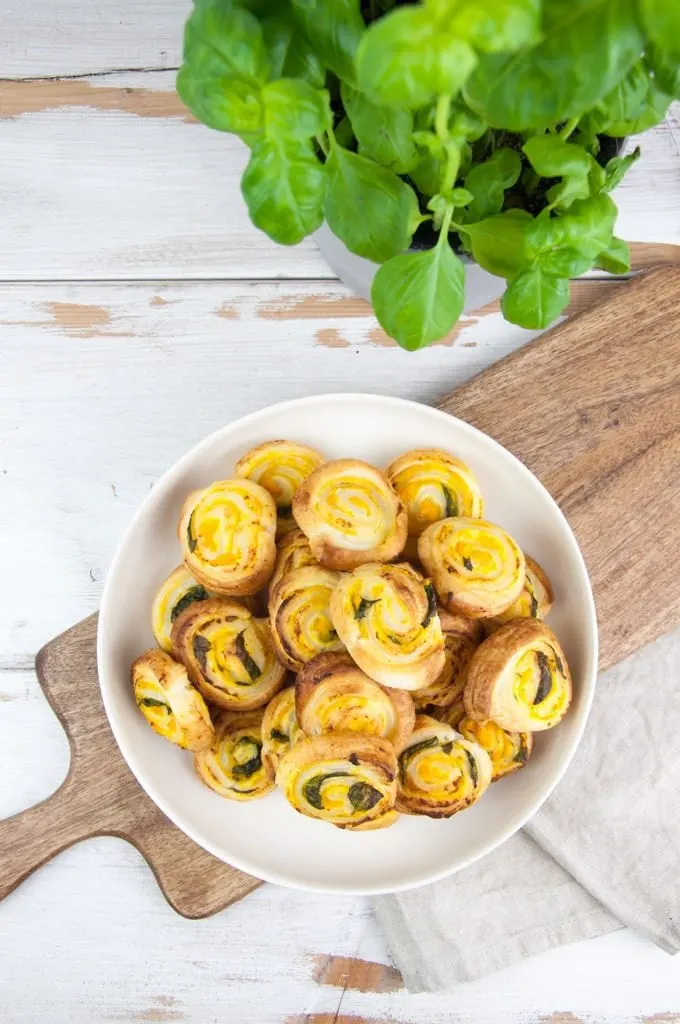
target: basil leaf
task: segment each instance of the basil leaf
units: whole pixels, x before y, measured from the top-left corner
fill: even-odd
[[[315,776],[303,785],[303,795],[306,802],[316,809],[323,810],[323,803],[321,793],[321,788],[323,784],[327,779],[337,777],[347,777],[347,772],[343,771],[337,771]]]
[[[512,51],[538,40],[540,27],[540,0],[468,0],[452,12],[452,29],[461,38],[466,40],[478,50],[488,53]]]
[[[655,87],[661,92],[670,96],[675,99],[680,99],[680,40],[676,40],[677,49],[673,51],[667,48],[665,44],[661,46],[651,44],[647,47],[647,51],[644,59],[647,66],[653,73]]]
[[[548,695],[552,687],[552,678],[548,659],[544,652],[540,651],[536,654],[540,675],[538,687],[533,702],[534,705],[541,703]]]
[[[323,220],[323,207],[326,185],[325,169],[316,156],[310,142],[290,142],[274,139],[263,139],[254,146],[251,157],[241,180],[241,189],[253,223],[275,241],[287,245],[295,244],[319,227]]]
[[[179,615],[191,604],[197,601],[207,600],[209,596],[208,592],[200,585],[196,585],[188,590],[173,607],[170,614],[171,622],[174,622]]]
[[[477,263],[491,273],[501,277],[512,278],[522,270],[530,261],[526,251],[526,232],[532,221],[530,214],[521,210],[510,210],[475,223],[465,224],[465,232],[473,256]]]
[[[626,242],[616,237],[613,237],[608,247],[599,254],[595,266],[611,274],[624,274],[629,272],[631,264],[630,257],[630,251]]]
[[[635,116],[627,120],[616,120],[606,123],[606,133],[615,137],[622,137],[643,132],[663,121],[671,102],[671,97],[658,90],[650,83],[645,102]]]
[[[427,153],[421,157],[416,167],[411,170],[410,177],[420,192],[425,196],[432,196],[438,192],[443,177],[444,169],[443,159],[431,153]]]
[[[237,635],[234,641],[234,646],[238,658],[241,662],[251,681],[256,681],[261,677],[262,672],[259,666],[249,653],[246,647],[244,635],[244,630]]]
[[[429,251],[402,254],[388,261],[378,270],[372,285],[371,296],[375,314],[383,329],[405,349],[414,351],[444,337],[451,329],[461,315],[464,302],[464,266],[454,254],[447,240],[440,235],[439,242]]]
[[[359,43],[365,31],[364,23],[360,13],[359,0],[292,0],[293,11],[314,51],[322,61],[344,81],[354,84],[356,79],[355,56]]]
[[[536,257],[536,263],[545,273],[564,278],[576,277],[587,271],[592,265],[592,259],[575,248],[566,246],[545,252]]]
[[[641,113],[647,102],[650,86],[650,79],[646,69],[641,61],[637,61],[624,77],[597,103],[593,112],[599,131],[607,131],[609,123],[632,121]]]
[[[199,634],[194,636],[192,646],[194,655],[204,675],[207,670],[207,655],[211,648],[211,643],[207,638]]]
[[[412,188],[390,171],[366,158],[334,145],[326,166],[328,174],[328,188],[325,205],[325,214],[329,227],[351,252],[377,263],[383,263],[407,248],[419,215],[417,200]]]
[[[475,757],[469,749],[465,749],[470,770],[471,778],[474,787],[476,788],[479,782],[478,769]]]
[[[348,796],[351,803],[355,810],[367,811],[374,807],[382,798],[382,794],[379,790],[367,783],[361,782],[356,782],[349,787]]]
[[[325,131],[330,123],[330,112],[327,92],[314,88],[306,82],[298,79],[283,79],[269,83],[262,88],[261,95],[265,113],[265,131],[268,136],[278,136],[285,141],[308,139]]]
[[[586,177],[593,161],[591,156],[581,146],[567,142],[556,136],[544,135],[532,137],[524,143],[522,149],[534,170],[542,177],[573,176]]]
[[[640,0],[640,12],[644,28],[653,42],[662,47],[668,44],[671,40],[680,41],[680,6],[676,0]]]
[[[398,174],[406,174],[418,164],[419,156],[413,137],[414,126],[412,112],[381,106],[372,102],[367,96],[345,83],[341,83],[341,94],[343,105],[350,119],[354,134],[359,142],[359,152]]]
[[[303,34],[290,9],[283,9],[269,15],[262,20],[263,37],[271,67],[270,77],[274,79],[285,78],[294,78],[306,81],[314,87],[322,87],[325,82],[325,68],[319,56]]]
[[[433,736],[427,739],[419,741],[407,747],[400,753],[398,757],[400,781],[404,783],[407,769],[409,761],[418,753],[423,750],[433,748],[439,745],[440,742],[438,736]]]
[[[521,158],[516,151],[506,147],[501,147],[487,160],[474,166],[465,177],[465,187],[473,196],[473,200],[466,210],[465,221],[478,221],[500,212],[505,198],[505,190],[517,182],[521,171]]]
[[[270,731],[270,739],[278,742],[285,743],[289,742],[290,738],[287,734],[275,728]]]
[[[640,147],[637,147],[633,152],[623,157],[613,157],[607,163],[605,169],[605,173],[604,190],[611,191],[620,183],[624,176],[633,164],[639,159],[641,154]]]
[[[609,92],[639,57],[644,41],[638,22],[635,0],[543,0],[542,38],[536,46],[528,45],[515,53],[491,54],[483,56],[464,87],[464,95],[469,105],[493,127],[521,131],[548,127],[581,114]]]
[[[363,619],[371,606],[379,602],[381,598],[375,599],[367,599],[362,597],[354,612],[354,619],[358,621]]]
[[[357,75],[360,89],[380,104],[412,110],[425,105],[436,95],[457,93],[478,60],[472,48],[455,34],[450,17],[436,17],[432,8],[407,6],[397,8],[369,26],[361,42],[357,54]]]
[[[432,583],[427,582],[424,587],[428,603],[427,607],[426,614],[421,624],[422,628],[426,628],[437,612],[437,604],[436,595]],[[454,505],[450,491],[442,485],[446,497],[447,511],[447,515],[455,515],[455,511],[450,513],[449,512],[450,505]]]
[[[154,707],[164,708],[169,715],[171,712],[170,706],[164,701],[148,697],[146,698],[141,698],[138,702],[139,707],[145,707],[149,708]]]
[[[520,326],[531,329],[541,329],[546,327],[558,317],[569,302],[569,281],[547,273],[538,265],[533,265],[523,271],[510,282],[501,300],[501,309],[506,319]]]
[[[593,261],[602,250],[607,248],[611,240],[617,212],[615,204],[606,194],[599,194],[586,200],[574,202],[567,212],[557,217],[543,214],[534,220],[527,226],[526,237],[527,254],[532,258],[548,250],[559,248],[575,248]]]
[[[241,737],[238,741],[234,748],[234,754],[240,746],[249,759],[243,763],[235,764],[232,769],[232,774],[235,779],[242,778],[249,778],[262,767],[261,754],[261,743],[253,737]]]
[[[262,114],[258,85],[243,77],[229,76],[206,78],[198,77],[191,66],[185,65],[177,72],[176,87],[179,97],[195,117],[212,129],[238,134],[248,143],[252,142],[261,128]]]
[[[225,4],[219,0],[207,0],[195,6],[185,25],[183,58],[185,66],[189,66],[197,79],[221,78],[235,76],[248,80],[255,84],[263,84],[267,79],[270,69],[261,26],[254,14],[236,5]]]

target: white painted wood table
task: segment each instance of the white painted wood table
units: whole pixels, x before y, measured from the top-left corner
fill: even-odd
[[[271,402],[318,391],[371,390],[430,401],[528,339],[529,334],[504,323],[497,312],[467,318],[454,340],[412,356],[389,345],[367,307],[337,283],[310,241],[292,250],[277,247],[251,227],[237,185],[246,154],[238,142],[193,123],[172,93],[186,0],[148,0],[4,0],[0,12],[0,561],[0,814],[9,815],[48,795],[65,776],[67,744],[35,681],[32,665],[35,652],[47,639],[97,608],[107,565],[129,516],[163,470],[196,440],[225,422]],[[503,1024],[680,1021],[680,963],[626,931],[551,953],[446,995],[417,997],[400,990],[398,977],[382,973],[380,984],[342,985],[342,956],[387,963],[387,950],[366,900],[294,893],[268,885],[213,919],[190,923],[170,911],[137,851],[113,838],[90,841],[61,855],[0,905],[0,1022],[10,1024],[124,1021],[242,1024],[445,1024],[494,1021]],[[643,242],[680,243],[680,128],[672,116],[643,139],[644,157],[619,190],[619,235]],[[576,307],[616,284],[590,281],[573,288]]]

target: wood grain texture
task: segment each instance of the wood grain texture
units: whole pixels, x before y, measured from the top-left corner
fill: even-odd
[[[680,268],[657,270],[619,289],[614,297],[556,328],[483,373],[441,403],[441,407],[485,430],[522,459],[555,497],[571,523],[585,557],[594,588],[600,631],[600,666],[605,669],[680,624],[680,570],[677,541],[680,530]]]
[[[110,730],[100,696],[96,668],[96,616],[92,616],[42,648],[35,663],[41,686],[68,736],[71,752],[70,770],[60,789],[40,804],[0,822],[0,860],[4,866],[0,878],[0,901],[33,871],[73,844],[96,835],[114,835],[131,842],[147,859],[168,902],[178,913],[190,918],[201,918],[218,911],[258,887],[259,881],[231,868],[201,849],[171,823],[145,794],[125,763]]]

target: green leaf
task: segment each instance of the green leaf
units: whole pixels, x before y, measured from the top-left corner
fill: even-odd
[[[276,139],[264,139],[255,145],[241,182],[241,188],[253,223],[275,241],[290,245],[295,244],[319,227],[323,220],[323,207],[326,184],[325,169],[316,156],[310,142],[287,142]]]
[[[671,102],[671,97],[657,90],[650,82],[649,88],[645,102],[642,107],[635,116],[627,120],[619,120],[611,121],[606,124],[606,133],[615,137],[623,137],[645,131],[663,121]]]
[[[540,27],[540,0],[468,0],[452,12],[452,29],[460,38],[464,39],[481,52],[488,53],[513,51],[538,40]]]
[[[472,202],[474,198],[473,194],[468,189],[460,187],[451,189],[447,195],[447,199],[454,208],[458,208],[466,206]]]
[[[462,312],[464,301],[464,268],[462,262],[456,257],[446,239],[441,236],[439,242],[429,251],[402,254],[388,261],[378,270],[372,285],[371,296],[375,314],[386,333],[397,341],[400,346],[410,351],[418,350],[444,337],[452,328]]]
[[[661,47],[666,46],[670,41],[680,42],[680,6],[676,0],[640,0],[640,12],[644,28],[654,43]]]
[[[557,136],[543,135],[532,137],[525,142],[522,148],[533,168],[541,177],[581,176],[586,178],[592,163],[592,157],[580,146],[563,140]]]
[[[331,118],[327,93],[323,90],[317,90],[303,80],[295,79],[283,79],[269,83],[262,88],[261,96],[265,111],[265,132],[270,137],[279,137],[285,141],[291,140],[308,139],[326,130],[330,123]]]
[[[243,8],[216,0],[205,0],[195,6],[185,26],[183,59],[185,65],[189,65],[195,79],[220,78],[234,75],[262,85],[267,79],[270,69],[261,26],[256,16]]]
[[[490,272],[498,276],[509,278],[515,277],[529,262],[526,247],[526,233],[533,220],[529,214],[521,210],[511,210],[478,222],[465,225],[465,233],[469,241],[471,253],[478,264]]]
[[[670,96],[675,99],[680,99],[680,40],[676,40],[677,49],[673,51],[665,46],[659,46],[652,44],[648,45],[644,60],[647,66],[653,73],[655,87],[661,92]]]
[[[328,188],[325,207],[325,215],[330,228],[354,254],[381,264],[406,249],[419,215],[417,200],[413,189],[392,172],[370,160],[342,148],[335,144],[326,165],[328,176]]]
[[[639,146],[633,152],[623,157],[613,157],[608,161],[604,170],[605,176],[604,189],[608,192],[613,190],[620,183],[624,176],[633,164],[640,158],[641,151]]]
[[[291,0],[296,19],[301,26],[315,53],[337,76],[351,84],[356,84],[355,54],[365,30],[364,23],[360,13],[359,0]]]
[[[626,242],[616,237],[613,237],[608,247],[599,254],[595,266],[611,274],[624,274],[629,272],[631,264],[630,257],[630,251]]]
[[[546,0],[543,5],[542,37],[536,46],[528,45],[513,54],[490,54],[483,57],[465,85],[464,95],[469,105],[493,127],[521,131],[544,128],[580,115],[610,91],[640,55],[644,40],[637,21],[636,0]]]
[[[419,154],[413,138],[414,123],[412,112],[378,105],[362,93],[343,82],[341,88],[341,95],[344,108],[350,119],[354,133],[359,143],[359,153],[370,158],[398,174],[405,174],[414,169],[419,160]]]
[[[505,196],[505,190],[516,183],[521,171],[521,158],[517,152],[509,148],[501,147],[493,153],[489,159],[471,168],[465,179],[465,187],[474,197],[466,212],[466,220],[473,221],[484,219],[501,211]]]
[[[197,78],[191,67],[184,65],[178,72],[176,86],[179,97],[197,119],[212,129],[239,134],[247,142],[252,142],[262,127],[262,111],[259,86],[242,77],[228,76],[209,78]]]
[[[574,202],[565,214],[555,217],[544,214],[535,219],[526,229],[526,248],[530,258],[553,249],[564,248],[575,249],[592,262],[602,250],[607,248],[611,240],[617,213],[616,206],[607,194],[599,194],[585,200]]]
[[[325,84],[325,69],[320,58],[311,45],[296,22],[291,10],[285,8],[269,15],[262,20],[262,27],[265,45],[271,65],[270,79],[289,78],[301,79],[318,88]]]
[[[569,302],[569,281],[545,272],[539,265],[531,265],[510,282],[501,300],[501,307],[504,317],[511,322],[529,329],[542,329],[552,323],[562,312]]]
[[[650,86],[650,79],[646,69],[641,61],[637,61],[628,72],[594,107],[593,114],[600,131],[607,130],[607,126],[612,122],[631,121],[641,113],[647,102]]]
[[[436,95],[457,93],[477,62],[475,53],[469,45],[456,36],[448,17],[438,19],[428,7],[398,7],[368,27],[357,52],[357,74],[360,88],[379,104],[412,110],[425,105]]]
[[[410,173],[411,178],[420,192],[425,196],[432,196],[438,192],[444,174],[444,164],[442,159],[429,153],[422,156],[416,166]]]
[[[578,276],[586,272],[592,265],[592,259],[575,248],[567,246],[546,251],[538,255],[534,261],[545,273],[559,277],[569,278]]]

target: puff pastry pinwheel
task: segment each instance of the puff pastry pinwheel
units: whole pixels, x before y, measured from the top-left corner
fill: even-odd
[[[321,453],[308,446],[285,440],[275,440],[260,444],[245,454],[237,463],[235,469],[236,476],[253,480],[265,488],[271,495],[277,507],[278,517],[278,530],[280,535],[295,527],[292,511],[293,496],[300,485],[314,470],[324,463],[325,459]]]
[[[364,563],[390,561],[402,551],[407,537],[407,516],[403,505],[384,474],[367,463],[352,459],[340,459],[326,463],[318,469],[298,488],[293,501],[293,514],[298,524],[309,539],[312,551],[320,564],[336,570],[350,570]]]
[[[275,560],[276,506],[269,492],[252,480],[240,479],[217,481],[205,489],[191,493],[184,503],[178,528],[178,533],[185,565],[198,582],[217,594],[235,596],[255,594],[269,579]]]
[[[215,739],[209,748],[195,755],[194,763],[197,773],[205,784],[221,796],[238,801],[245,801],[266,796],[274,787],[274,782],[262,758],[262,710],[243,713],[220,712],[215,721]]]
[[[547,625],[536,619],[522,618],[502,626],[479,646],[470,663],[464,695],[466,714],[477,720],[491,719],[508,731],[531,732],[549,729],[558,724],[567,712],[572,697],[572,682],[565,656],[556,637]]]
[[[331,597],[330,606],[332,620],[340,638],[359,667],[374,680],[386,686],[410,690],[422,689],[437,680],[445,664],[444,645],[433,586],[406,563],[384,565],[373,563],[362,566],[342,577]]]
[[[171,637],[172,626],[177,618],[192,602],[206,600],[212,596],[189,572],[184,565],[177,567],[166,579],[157,592],[152,605],[152,628],[156,641],[163,650],[169,653],[173,652]]]
[[[185,668],[161,649],[149,649],[142,654],[132,663],[131,676],[136,702],[140,710],[155,732],[172,742],[188,750],[198,751],[209,747],[213,739],[214,731],[209,712],[203,697],[190,682]]]
[[[518,599],[505,611],[494,617],[484,621],[484,625],[488,633],[492,632],[501,625],[517,618],[534,618],[543,619],[549,612],[553,602],[553,591],[549,578],[541,566],[533,559],[525,553],[526,571],[524,586]]]
[[[461,613],[473,618],[488,618],[503,612],[520,596],[525,580],[525,560],[522,552],[514,540],[502,528],[484,520],[467,517],[446,518],[427,528],[421,535],[418,546],[421,562],[432,579],[440,601],[448,610]]]
[[[278,543],[275,566],[269,584],[269,592],[272,593],[277,584],[288,572],[311,565],[319,564],[312,553],[308,538],[299,529],[295,528],[284,535]]]
[[[297,717],[301,728],[307,736],[316,736],[331,732],[361,733],[378,736],[390,742],[399,749],[411,734],[415,719],[415,708],[410,695],[406,691],[383,688],[360,670],[346,652],[318,654],[303,667],[298,675],[295,686]]]
[[[429,686],[413,691],[412,697],[416,707],[423,708],[429,705],[445,707],[462,698],[469,664],[477,644],[467,636],[452,632],[444,634],[445,665],[440,674]]]
[[[451,726],[426,715],[418,715],[413,733],[407,745],[399,754],[399,786],[396,804],[396,810],[406,813],[441,818],[449,817],[473,804],[487,789],[492,777],[492,765],[488,754],[480,745],[465,738]]]
[[[292,671],[299,671],[306,662],[319,653],[341,650],[343,646],[331,618],[329,606],[331,595],[339,579],[339,574],[318,566],[307,566],[288,573],[280,580],[270,595],[269,610],[273,639],[279,659]]]
[[[173,646],[177,656],[186,667],[191,679],[209,701],[223,708],[242,711],[262,706],[282,687],[287,671],[277,659],[269,625],[265,619],[255,618],[243,605],[225,598],[214,598],[209,600],[191,604],[176,620],[171,634]]]
[[[478,721],[466,715],[463,700],[459,701],[450,707],[437,712],[436,717],[440,720],[448,723],[467,739],[477,743],[488,752],[492,765],[492,781],[495,781],[523,767],[531,753],[533,745],[533,734],[528,732],[510,732],[490,720]]]
[[[273,779],[281,758],[302,734],[297,720],[295,700],[295,688],[291,686],[282,690],[271,699],[265,709],[262,724],[262,733],[263,745],[262,756]]]
[[[386,475],[402,501],[407,511],[409,536],[418,536],[432,523],[448,517],[461,516],[481,518],[483,511],[483,501],[481,491],[475,477],[465,463],[438,449],[417,449],[406,453],[392,462],[386,470]]]
[[[393,809],[396,795],[397,760],[392,744],[377,737],[335,733],[298,741],[282,758],[276,776],[276,782],[292,806],[301,813],[341,827],[360,825],[379,818]]]
[[[400,816],[396,810],[393,809],[386,812],[377,818],[354,825],[350,824],[341,826],[348,831],[374,831],[390,827],[398,821]]]

